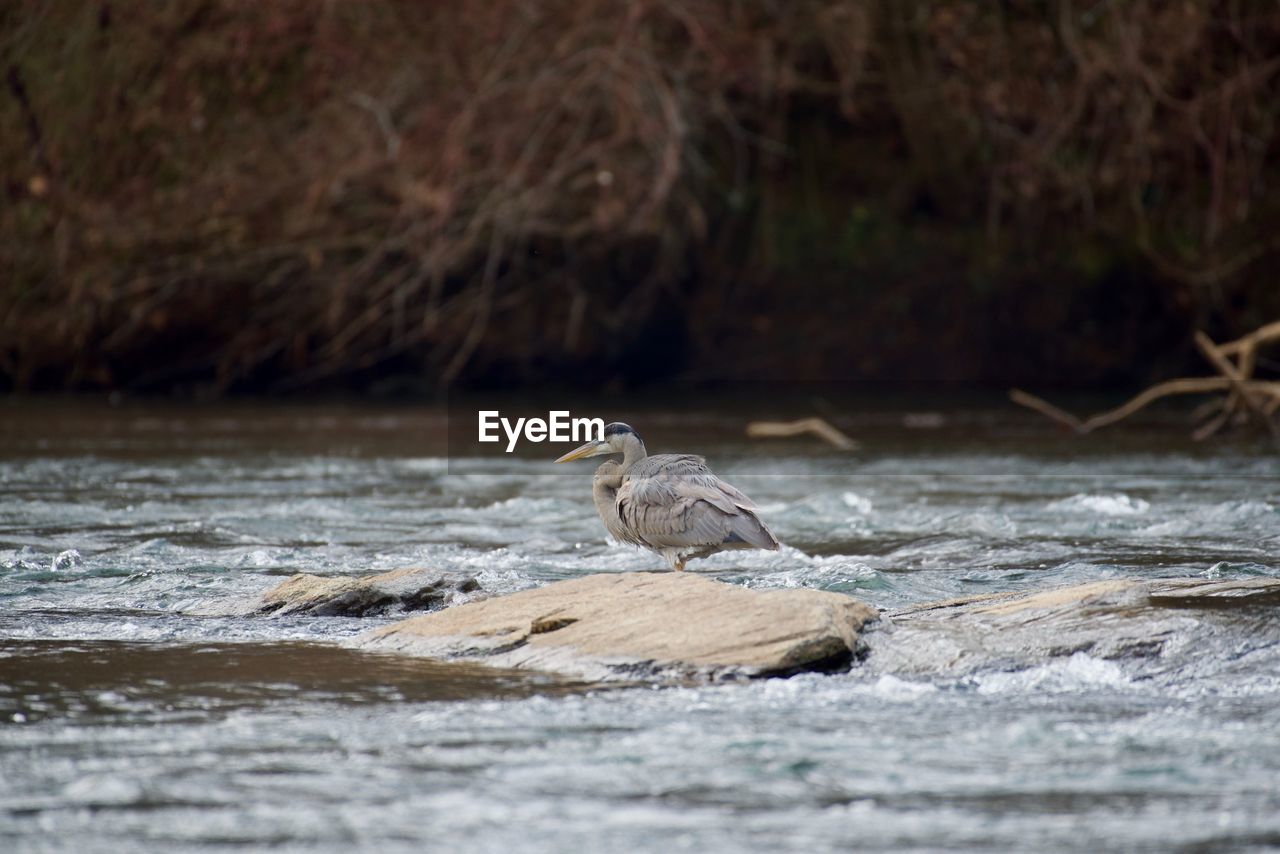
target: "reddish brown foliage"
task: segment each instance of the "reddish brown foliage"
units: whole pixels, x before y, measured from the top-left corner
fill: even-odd
[[[1212,2],[901,3],[869,0],[758,3],[741,0],[494,0],[466,3],[198,0],[164,4],[23,0],[0,12],[7,91],[0,99],[0,158],[5,191],[0,369],[16,387],[133,385],[149,389],[195,378],[218,390],[239,387],[303,388],[394,363],[444,385],[496,365],[522,366],[535,376],[555,362],[609,361],[667,303],[688,314],[697,348],[715,349],[747,284],[779,283],[768,216],[790,217],[770,187],[796,179],[795,148],[816,125],[849,141],[872,164],[817,159],[836,205],[876,204],[876,198],[842,198],[844,185],[879,194],[891,213],[924,193],[943,227],[974,230],[989,244],[1106,234],[1139,252],[1193,303],[1252,286],[1262,259],[1275,256],[1274,129],[1280,62],[1280,14],[1273,5]]]

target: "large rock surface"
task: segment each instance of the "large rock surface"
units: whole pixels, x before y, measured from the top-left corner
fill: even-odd
[[[860,631],[878,615],[873,608],[845,595],[811,590],[750,590],[686,573],[625,573],[592,575],[403,620],[361,636],[356,642],[360,647],[450,659],[471,660],[503,667],[555,672],[587,679],[684,678],[725,678],[775,675],[845,666],[861,652]]]
[[[863,636],[864,626],[878,618],[875,609],[845,595],[805,589],[763,590],[742,588],[690,573],[613,573],[588,576],[489,599],[471,576],[426,569],[404,569],[372,576],[342,577],[295,575],[256,597],[204,606],[190,613],[241,615],[367,616],[418,610],[431,611],[369,632],[351,642],[355,647],[564,675],[586,680],[663,680],[752,677],[841,668],[869,651],[868,671],[909,676],[961,676],[983,670],[1016,670],[1077,653],[1103,659],[1144,658],[1161,667],[1195,664],[1206,650],[1235,649],[1256,631],[1274,631],[1274,606],[1280,605],[1280,579],[1114,579],[1034,592],[984,595],[917,605],[880,616],[875,633]]]
[[[1257,578],[1224,581],[1200,579],[1115,579],[1028,593],[995,594],[924,604],[887,615],[874,649],[873,662],[877,670],[905,674],[932,675],[960,675],[980,669],[1016,669],[1056,657],[1082,653],[1105,659],[1160,656],[1192,652],[1211,632],[1228,629],[1232,619],[1229,609],[1280,604],[1280,579]]]

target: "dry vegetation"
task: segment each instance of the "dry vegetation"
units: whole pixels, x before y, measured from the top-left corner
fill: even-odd
[[[857,203],[896,214],[925,208],[936,223],[973,232],[976,255],[1013,243],[1034,254],[1045,242],[1101,239],[1121,256],[1135,255],[1195,323],[1251,324],[1278,299],[1262,278],[1279,251],[1275,121],[1280,102],[1280,8],[1269,2],[1007,2],[596,0],[455,3],[199,0],[165,3],[14,0],[0,9],[0,163],[6,199],[0,210],[0,373],[12,388],[167,387],[193,381],[214,392],[245,388],[303,389],[400,370],[443,386],[508,370],[527,378],[616,359],[671,309],[687,319],[695,357],[740,331],[738,306],[769,303],[768,290],[804,286],[780,275],[772,223],[794,219],[776,188],[812,166],[842,214]],[[797,162],[797,151],[816,126],[846,140],[881,182],[850,181],[847,161]]]

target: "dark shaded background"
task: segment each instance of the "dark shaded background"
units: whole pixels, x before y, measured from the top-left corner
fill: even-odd
[[[1088,387],[1130,385],[1194,367],[1190,335],[1200,327],[1221,341],[1280,316],[1276,117],[1280,104],[1280,4],[1273,2],[1088,2],[588,0],[425,2],[12,0],[0,6],[0,172],[5,200],[0,208],[0,385],[11,390],[119,390],[192,394],[504,387],[552,381],[588,388],[734,380],[1001,383]]]

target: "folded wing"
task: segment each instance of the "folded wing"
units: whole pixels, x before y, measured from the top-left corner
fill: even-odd
[[[714,475],[701,457],[690,455],[657,455],[646,458],[627,474],[617,494],[617,510],[621,521],[628,530],[630,542],[657,550],[674,549],[691,553],[733,548],[778,549],[778,541],[758,517],[755,504],[742,492]]]

